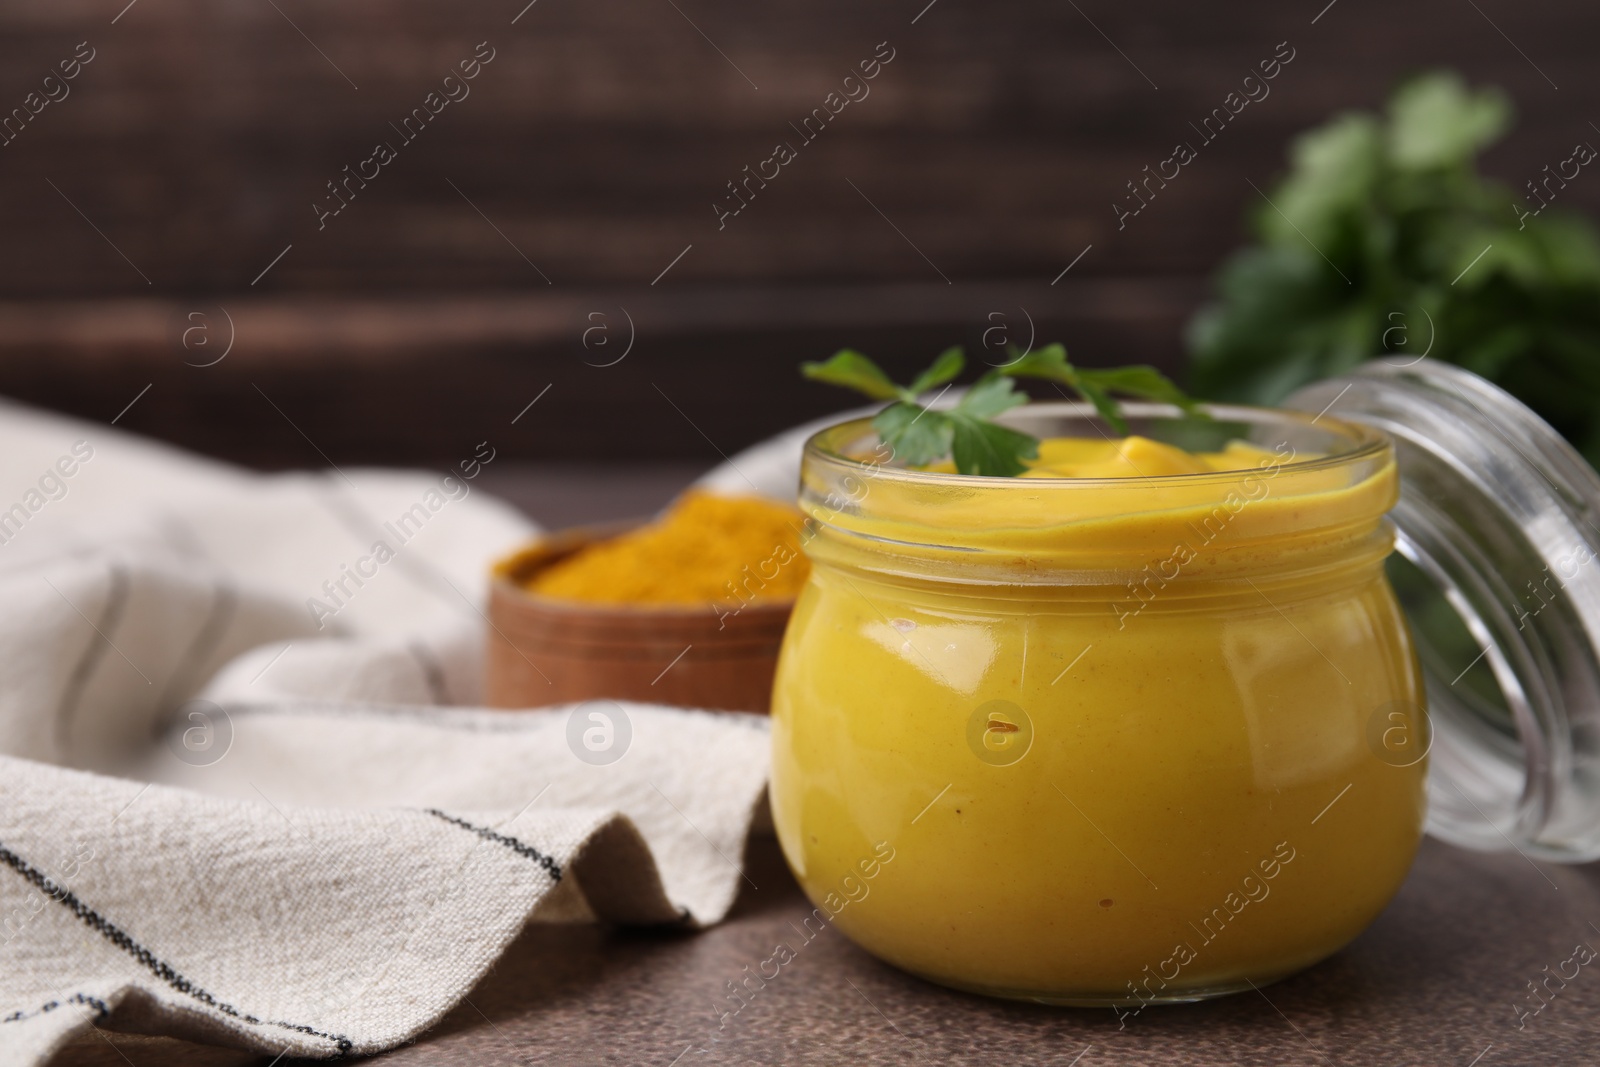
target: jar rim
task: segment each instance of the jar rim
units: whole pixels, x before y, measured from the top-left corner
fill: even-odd
[[[1257,446],[1259,458],[1229,470],[1143,477],[1005,477],[950,474],[897,467],[865,417],[847,420],[811,435],[802,454],[799,502],[820,535],[807,552],[832,552],[868,569],[909,575],[939,572],[944,580],[1045,586],[1109,581],[1157,564],[1185,545],[1193,552],[1187,573],[1221,578],[1244,575],[1287,580],[1294,573],[1355,565],[1388,552],[1390,539],[1380,526],[1396,492],[1392,443],[1383,431],[1349,422],[1263,408],[1212,405],[1213,419],[1198,421],[1171,404],[1138,402],[1123,406],[1130,430],[1193,452],[1221,451],[1236,441]],[[1028,430],[1041,438],[1111,436],[1093,405],[1068,401],[1025,405],[1010,412],[1009,428]]]
[[[1133,486],[1157,491],[1175,486],[1190,486],[1233,482],[1250,468],[1131,477],[1030,476],[1026,478],[927,471],[891,464],[891,460],[875,460],[849,454],[840,447],[844,442],[877,437],[868,415],[832,424],[807,437],[803,447],[803,462],[821,461],[865,472],[877,480],[886,476],[909,485],[935,486],[945,484],[974,488],[1024,487],[1036,491],[1042,488],[1100,490],[1114,486],[1124,491]],[[1388,435],[1374,426],[1319,414],[1246,405],[1205,403],[1199,409],[1218,423],[1262,423],[1270,420],[1308,427],[1320,426],[1349,441],[1349,448],[1283,463],[1278,468],[1281,473],[1296,474],[1328,470],[1380,456],[1393,447]],[[1086,401],[1032,401],[995,420],[1003,425],[1016,422],[1019,411],[1031,419],[1064,416],[1076,418],[1096,417],[1095,408]],[[1176,405],[1158,402],[1134,401],[1120,404],[1123,414],[1131,418],[1172,419],[1193,418]],[[948,400],[932,409],[953,407],[954,400]]]

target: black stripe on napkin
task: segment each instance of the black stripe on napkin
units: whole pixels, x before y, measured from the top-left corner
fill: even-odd
[[[20,1010],[0,1018],[0,1024],[16,1022],[47,1014],[64,1006],[80,1004],[92,1007],[96,1010],[96,1020],[103,1019],[109,1015],[109,1008],[101,999],[80,992],[61,1000],[51,1000],[32,1012]]]
[[[562,878],[562,869],[552,858],[539,850],[512,837],[500,834],[488,828],[478,826],[439,810],[429,808],[425,812],[442,820],[472,832],[481,838],[500,844],[532,860],[544,868],[556,882]]]
[[[335,1043],[337,1051],[333,1058],[340,1058],[353,1047],[353,1042],[341,1035],[325,1033],[304,1025],[259,1019],[215,999],[213,995],[196,985],[135,941],[125,932],[79,900],[71,891],[60,885],[0,843],[0,859],[46,895],[69,909],[82,921],[139,962],[173,988],[229,1016],[253,1025],[268,1025],[326,1039]]]

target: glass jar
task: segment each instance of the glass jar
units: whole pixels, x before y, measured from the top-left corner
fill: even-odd
[[[817,433],[803,451],[800,504],[809,516],[813,577],[798,601],[780,657],[773,704],[772,811],[789,865],[825,920],[880,958],[936,982],[988,994],[1067,1004],[1122,1006],[1198,999],[1264,984],[1320,960],[1353,939],[1398,891],[1423,834],[1428,735],[1419,665],[1383,564],[1394,543],[1384,516],[1396,502],[1399,481],[1392,442],[1384,433],[1326,416],[1217,406],[1214,421],[1184,420],[1162,404],[1126,404],[1133,433],[1202,450],[1247,440],[1269,456],[1237,471],[1122,479],[986,478],[896,468],[864,419]],[[1042,438],[1110,435],[1092,412],[1076,404],[1030,404],[1009,414],[1007,424]]]
[[[1499,387],[1460,367],[1421,358],[1399,362],[1375,359],[1346,376],[1310,385],[1287,400],[1289,406],[1373,425],[1394,439],[1401,480],[1400,502],[1390,515],[1398,550],[1387,562],[1417,642],[1433,733],[1429,778],[1429,832],[1446,841],[1477,850],[1517,850],[1528,858],[1567,863],[1600,860],[1600,566],[1600,476],[1551,426]]]

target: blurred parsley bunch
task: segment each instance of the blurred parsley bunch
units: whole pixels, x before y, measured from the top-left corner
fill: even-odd
[[[1588,221],[1551,209],[1523,218],[1539,205],[1477,175],[1474,158],[1508,129],[1512,112],[1502,92],[1472,92],[1455,74],[1440,72],[1418,77],[1395,92],[1385,115],[1346,114],[1300,136],[1291,147],[1291,172],[1251,218],[1258,244],[1231,257],[1218,274],[1219,299],[1189,323],[1192,391],[1214,399],[1273,404],[1307,382],[1347,371],[1364,360],[1381,356],[1397,364],[1423,355],[1456,363],[1498,383],[1539,413],[1600,468],[1600,243]],[[1600,181],[1582,172],[1572,181]]]

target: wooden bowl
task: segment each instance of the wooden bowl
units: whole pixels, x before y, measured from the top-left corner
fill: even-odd
[[[637,523],[570,529],[546,537],[495,564],[491,578],[485,696],[489,707],[524,708],[602,698],[635,700],[706,709],[768,713],[780,642],[794,603],[793,599],[684,606],[614,606],[560,600],[528,592],[524,584],[539,571],[591,543],[622,534]]]

